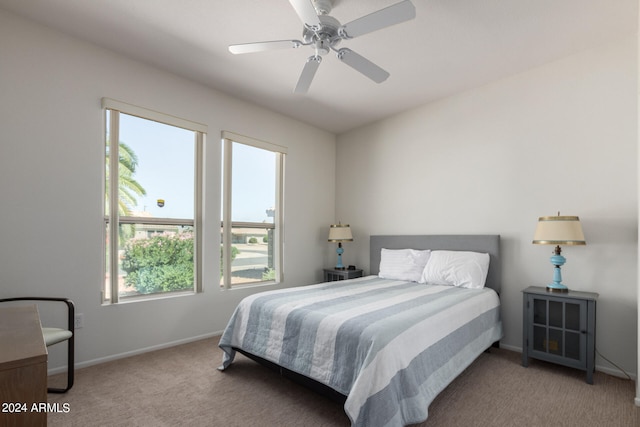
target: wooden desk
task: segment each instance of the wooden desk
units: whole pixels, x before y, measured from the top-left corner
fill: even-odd
[[[14,427],[35,426],[46,426],[47,420],[47,410],[38,410],[39,405],[47,402],[47,352],[42,333],[38,311],[36,305],[0,308],[0,426]],[[34,403],[37,405],[34,410]]]

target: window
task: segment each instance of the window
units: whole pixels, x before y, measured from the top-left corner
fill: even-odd
[[[286,148],[276,145],[224,131],[223,136],[223,190],[221,239],[222,243],[221,276],[221,287],[228,289],[234,287],[248,284],[281,282],[282,276],[282,206],[284,160]]]
[[[201,220],[202,156],[206,126],[105,98],[102,102],[106,112],[105,153],[105,279],[102,295],[103,303],[112,303],[139,298],[188,292],[201,291]]]

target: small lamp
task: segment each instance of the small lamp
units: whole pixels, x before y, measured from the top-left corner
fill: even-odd
[[[336,251],[338,260],[335,269],[340,270],[346,269],[342,263],[342,255],[344,251],[342,247],[342,242],[353,241],[353,239],[349,224],[340,224],[336,224],[330,225],[330,229],[328,239],[329,242],[338,242],[338,247]]]
[[[561,250],[560,245],[586,245],[586,243],[580,222],[578,216],[560,216],[559,211],[557,216],[538,217],[539,219],[532,244],[556,245],[553,256],[550,258],[550,262],[555,266],[554,270],[553,283],[547,285],[547,290],[555,292],[567,292],[568,288],[562,283],[561,270],[561,266],[566,262],[566,258],[561,255]]]

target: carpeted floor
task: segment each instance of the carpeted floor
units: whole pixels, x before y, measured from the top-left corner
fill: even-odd
[[[349,422],[340,405],[303,387],[240,355],[225,373],[216,370],[223,354],[217,347],[217,337],[78,370],[74,387],[65,395],[48,394],[49,403],[68,403],[69,412],[49,413],[49,426],[263,426],[349,426]],[[429,409],[429,420],[419,425],[423,427],[458,426],[621,426],[640,427],[640,408],[634,406],[635,384],[631,381],[596,372],[593,385],[586,384],[583,372],[533,360],[527,369],[520,365],[520,353],[494,348],[490,353],[484,353],[434,400]],[[59,375],[50,381],[64,381],[63,375]]]

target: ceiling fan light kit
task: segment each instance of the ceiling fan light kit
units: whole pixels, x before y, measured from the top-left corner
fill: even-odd
[[[304,25],[303,30],[303,41],[295,40],[282,40],[229,45],[229,51],[234,54],[252,53],[278,49],[297,48],[301,46],[309,46],[314,50],[314,54],[308,57],[294,91],[296,93],[306,93],[310,86],[322,60],[322,56],[334,51],[338,59],[375,82],[380,83],[384,81],[389,77],[389,73],[377,65],[348,48],[337,48],[340,42],[410,20],[415,18],[415,8],[410,0],[405,0],[362,17],[343,25],[335,18],[329,15],[332,8],[331,0],[289,0]]]

